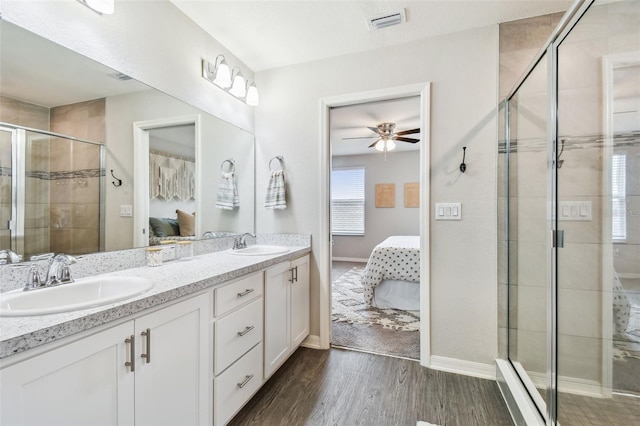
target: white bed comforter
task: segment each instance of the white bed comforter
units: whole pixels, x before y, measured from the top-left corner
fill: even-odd
[[[363,273],[362,283],[364,290],[364,299],[367,304],[373,305],[373,300],[374,290],[382,280],[388,279],[393,280],[399,280],[420,283],[420,241],[419,236],[391,236],[379,244],[374,248]]]

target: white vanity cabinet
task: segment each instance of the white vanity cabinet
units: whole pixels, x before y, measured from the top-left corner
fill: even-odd
[[[289,357],[309,334],[309,255],[275,266],[265,271],[264,336],[264,379],[269,378]]]
[[[263,273],[260,272],[215,289],[214,295],[215,305],[214,334],[214,426],[220,426],[226,424],[263,384],[263,354],[262,350],[263,332]]]
[[[201,294],[118,325],[25,359],[0,370],[0,425],[209,425],[209,389],[210,365],[209,336],[210,294]]]

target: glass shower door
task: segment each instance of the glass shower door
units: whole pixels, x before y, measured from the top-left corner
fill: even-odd
[[[12,178],[13,174],[12,153],[13,149],[12,145],[13,133],[11,129],[0,128],[0,249],[15,249],[12,243],[12,235],[10,227],[10,223],[12,216],[13,194],[13,185]]]
[[[508,272],[509,316],[508,357],[543,418],[547,418],[547,403],[551,386],[548,369],[550,352],[549,311],[548,307],[551,271],[549,251],[551,232],[551,219],[547,213],[550,199],[548,136],[548,76],[547,59],[544,55],[508,102],[508,130],[507,151],[509,156],[508,203]]]
[[[640,63],[640,1],[619,1],[615,2],[595,2],[586,12],[557,47],[558,103],[557,139],[559,156],[557,174],[558,228],[564,231],[564,247],[557,251],[558,369],[558,422],[564,426],[597,421],[601,424],[620,425],[636,423],[640,417],[640,211]]]

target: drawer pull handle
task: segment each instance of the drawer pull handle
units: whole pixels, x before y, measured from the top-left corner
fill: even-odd
[[[135,337],[136,336],[132,335],[130,337],[125,339],[125,343],[129,345],[130,355],[130,361],[126,361],[125,364],[126,367],[130,367],[130,371],[133,372],[135,371]]]
[[[238,336],[243,336],[245,335],[255,328],[254,326],[247,326],[244,331],[237,332]]]
[[[255,376],[252,374],[245,376],[244,380],[241,382],[236,384],[239,389],[241,389]]]
[[[146,353],[141,353],[141,358],[146,359],[146,364],[150,363],[151,359],[151,335],[150,330],[148,327],[145,331],[141,332],[141,336],[146,337]]]
[[[246,289],[246,290],[240,293],[237,293],[238,298],[239,297],[243,297],[255,291],[255,289],[251,288],[250,289]]]

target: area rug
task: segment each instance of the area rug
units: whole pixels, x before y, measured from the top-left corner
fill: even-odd
[[[367,306],[364,300],[361,279],[363,271],[363,267],[354,267],[334,281],[332,291],[332,345],[349,349],[354,349],[377,354],[395,356],[418,360],[420,356],[419,331],[419,312],[388,309],[383,309]]]
[[[369,306],[365,303],[361,281],[364,269],[360,267],[355,267],[334,281],[332,289],[332,320],[338,322],[347,322],[351,324],[377,324],[387,329],[402,331],[419,331],[419,311],[409,311],[390,309],[385,309]]]

